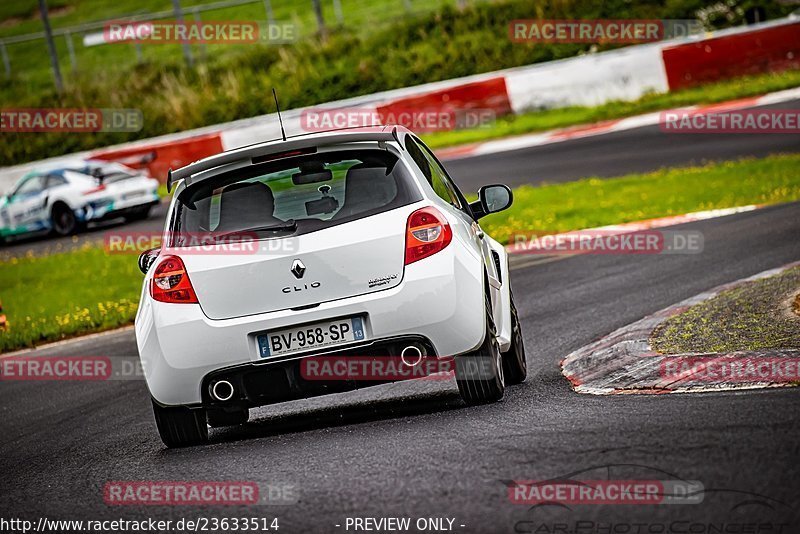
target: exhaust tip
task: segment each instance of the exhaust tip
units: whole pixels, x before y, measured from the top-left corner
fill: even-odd
[[[413,367],[417,365],[421,362],[423,358],[423,354],[419,347],[415,345],[409,345],[402,350],[400,356],[401,359],[404,364],[410,367]]]
[[[221,380],[216,382],[215,382],[211,389],[211,393],[213,398],[218,401],[226,401],[231,399],[234,394],[234,390],[233,386],[229,381],[225,380]]]

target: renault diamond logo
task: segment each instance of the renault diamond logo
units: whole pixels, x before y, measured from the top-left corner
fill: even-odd
[[[297,258],[293,263],[291,269],[292,274],[298,279],[302,278],[305,272],[306,268],[304,264]]]

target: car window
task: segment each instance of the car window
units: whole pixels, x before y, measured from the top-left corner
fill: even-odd
[[[432,156],[428,152],[409,136],[406,136],[406,147],[413,160],[420,168],[435,192],[438,196],[458,209],[462,209],[462,204],[460,199],[444,170]]]
[[[430,184],[432,180],[432,172],[430,166],[421,149],[417,143],[413,139],[409,134],[405,138],[405,142],[406,148],[409,154],[425,176]]]
[[[28,178],[18,186],[13,195],[26,195],[38,193],[43,190],[43,181],[41,176],[34,176]]]
[[[62,176],[58,175],[48,175],[46,179],[45,186],[46,190],[57,186],[64,185],[68,183],[66,179]]]
[[[413,187],[413,180],[396,156],[382,150],[344,150],[283,159],[232,172],[202,181],[182,191],[178,196],[174,246],[181,246],[183,238],[193,238],[197,234],[221,235],[239,232],[264,232],[265,237],[303,234],[375,214],[420,200],[419,194]]]

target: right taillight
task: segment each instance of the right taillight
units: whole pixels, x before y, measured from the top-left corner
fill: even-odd
[[[407,265],[432,255],[444,249],[452,241],[452,231],[445,217],[436,209],[432,207],[426,207],[413,212],[409,217],[407,224],[405,258],[405,264]]]
[[[150,286],[150,292],[153,299],[157,301],[169,303],[198,303],[197,297],[190,281],[183,262],[178,256],[165,256],[159,263],[155,269],[153,277]]]

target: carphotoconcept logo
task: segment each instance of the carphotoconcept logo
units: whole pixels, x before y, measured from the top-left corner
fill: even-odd
[[[78,133],[101,132],[136,132],[141,130],[143,126],[143,115],[140,109],[114,108],[93,109],[77,108],[7,108],[0,110],[0,132],[34,133],[39,132],[69,132]]]
[[[552,478],[535,480],[501,480],[507,489],[506,497],[512,504],[525,506],[525,517],[516,520],[512,531],[522,533],[549,533],[564,532],[593,534],[610,533],[649,533],[672,534],[723,532],[789,532],[783,528],[787,524],[774,521],[794,510],[788,504],[765,495],[750,491],[716,486],[707,489],[702,481],[688,480],[658,468],[639,464],[623,463],[597,465]],[[708,505],[726,513],[720,522],[710,517]],[[679,505],[669,513],[654,513],[655,507]],[[608,512],[598,515],[596,507],[602,507]],[[613,513],[609,506],[620,507]],[[636,509],[646,516],[637,517]]]

